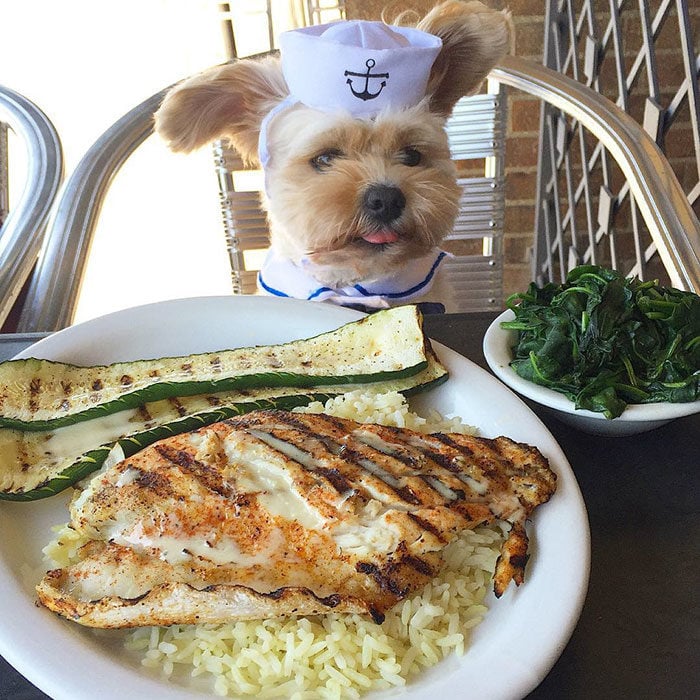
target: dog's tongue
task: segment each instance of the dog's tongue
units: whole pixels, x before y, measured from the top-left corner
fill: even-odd
[[[392,243],[398,240],[399,236],[395,231],[389,230],[388,229],[370,233],[362,237],[367,242],[375,244],[381,244]]]

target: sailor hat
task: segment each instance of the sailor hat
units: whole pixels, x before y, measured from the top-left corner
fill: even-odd
[[[282,34],[279,39],[283,74],[292,96],[307,106],[325,111],[342,109],[358,117],[370,117],[387,108],[403,108],[415,105],[424,98],[431,68],[442,46],[441,38],[416,29],[404,27],[391,27],[381,22],[356,20],[339,22],[289,31]]]
[[[323,111],[345,111],[358,118],[372,118],[385,109],[401,109],[417,105],[425,96],[431,68],[443,44],[439,37],[414,28],[387,25],[376,21],[352,20],[307,27],[282,33],[279,39],[282,71],[290,92],[289,96],[268,114],[261,126],[260,159],[264,167],[269,159],[266,130],[270,119],[284,109],[298,103]]]

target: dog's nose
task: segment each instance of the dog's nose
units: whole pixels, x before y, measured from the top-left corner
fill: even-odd
[[[369,186],[366,190],[364,196],[363,203],[365,210],[372,218],[381,223],[390,223],[400,216],[405,206],[406,202],[405,197],[402,192],[398,187],[381,184],[375,184]]]

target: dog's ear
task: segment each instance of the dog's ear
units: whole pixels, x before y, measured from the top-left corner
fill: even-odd
[[[443,46],[433,66],[428,84],[431,111],[447,117],[456,103],[462,96],[475,93],[489,72],[512,47],[513,37],[512,24],[509,13],[490,9],[479,1],[465,2],[458,0],[450,0],[435,7],[418,23],[417,28],[442,38]]]
[[[169,91],[155,115],[155,129],[173,151],[188,152],[220,138],[228,139],[247,162],[255,164],[257,160],[257,150],[260,125],[265,115],[289,93],[283,77],[278,57],[268,57],[262,60],[248,59],[210,69],[179,84]]]

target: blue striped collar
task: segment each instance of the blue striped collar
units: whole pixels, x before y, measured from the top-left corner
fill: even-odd
[[[427,293],[431,288],[437,269],[448,254],[444,251],[435,248],[428,254],[412,261],[394,274],[384,279],[334,289],[320,284],[309,272],[310,266],[304,268],[270,250],[258,276],[259,286],[264,293],[274,296],[323,301],[330,301],[343,305],[351,305],[359,303],[370,308],[385,308],[398,302],[409,302]]]

